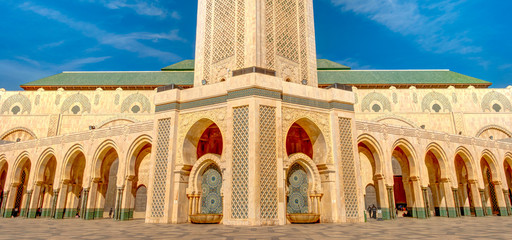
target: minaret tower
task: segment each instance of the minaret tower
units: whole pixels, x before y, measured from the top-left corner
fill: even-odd
[[[237,74],[237,70],[248,69],[252,71],[264,71],[272,74],[286,81],[312,86],[317,86],[316,59],[313,8],[312,0],[259,0],[255,1],[237,0],[199,0],[195,70],[196,68],[194,86],[198,86],[217,83],[224,80],[228,77]]]

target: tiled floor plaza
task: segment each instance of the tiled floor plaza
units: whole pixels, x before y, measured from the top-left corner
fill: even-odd
[[[200,225],[186,224],[176,225],[146,224],[141,220],[119,222],[108,219],[93,221],[84,221],[72,219],[58,221],[46,219],[0,219],[0,239],[151,239],[300,239],[444,239],[510,239],[512,232],[510,226],[512,222],[512,217],[505,217],[461,218],[453,219],[437,217],[425,220],[402,218],[392,221],[372,221],[367,223],[347,224],[324,224],[302,225],[291,225],[264,227],[243,227],[220,225]]]

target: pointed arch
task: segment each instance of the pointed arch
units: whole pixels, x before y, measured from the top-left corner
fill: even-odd
[[[30,168],[31,162],[29,153],[27,151],[23,151],[25,152],[20,153],[15,161],[14,167],[14,171],[11,174],[11,183],[19,184],[19,180],[24,166],[28,163],[29,169],[30,172]]]
[[[63,166],[61,171],[61,180],[70,180],[71,176],[71,170],[73,165],[76,160],[77,157],[81,154],[85,157],[84,149],[82,145],[80,144],[75,144],[68,150],[64,156]]]
[[[460,156],[463,161],[468,173],[468,180],[477,180],[478,178],[477,179],[476,167],[473,155],[471,153],[466,147],[461,146],[456,149],[455,153],[455,157]]]
[[[325,135],[322,131],[314,121],[307,117],[302,117],[304,118],[300,118],[291,124],[286,130],[286,134],[287,136],[294,124],[298,124],[307,134],[311,142],[313,150],[313,156],[312,160],[317,164],[327,163],[327,146],[326,142]]]
[[[135,176],[136,174],[136,168],[138,155],[146,149],[148,148],[151,149],[152,145],[152,137],[148,135],[141,135],[135,139],[128,149],[126,159],[128,162],[126,170],[126,176],[128,177]]]
[[[200,191],[201,187],[200,185],[201,179],[202,174],[206,168],[212,164],[215,164],[222,172],[223,166],[221,162],[221,156],[216,154],[212,154],[210,153],[204,155],[199,159],[196,162],[192,168],[190,176],[188,192],[188,194],[196,194]]]
[[[500,173],[499,173],[498,169],[497,165],[498,166],[497,160],[493,153],[490,150],[486,149],[482,151],[481,158],[479,159],[486,161],[491,171],[492,180],[493,182],[497,181],[501,181]]]
[[[35,170],[34,179],[35,182],[42,182],[44,177],[46,165],[49,163],[52,158],[56,158],[55,150],[52,148],[46,148],[48,149],[44,150],[37,161]]]
[[[3,140],[11,142],[17,142],[17,138],[21,138],[21,141],[25,141],[37,139],[37,137],[35,133],[31,130],[27,128],[23,127],[15,127],[5,132],[1,135],[0,136],[0,140]]]
[[[298,164],[302,166],[306,170],[309,180],[309,191],[310,191],[316,194],[323,193],[322,190],[320,174],[317,167],[316,166],[315,162],[305,154],[301,153],[297,153],[289,156],[289,158],[285,167],[287,169],[287,173],[290,169],[290,167],[297,163]]]
[[[449,173],[449,169],[448,158],[443,148],[437,143],[433,142],[428,145],[425,151],[427,155],[430,152],[435,156],[439,163],[440,168],[441,172],[441,179],[448,179],[450,175]]]
[[[107,157],[114,157],[113,153],[117,158],[119,152],[116,143],[112,140],[106,140],[101,144],[100,144],[95,153],[93,159],[93,163],[91,166],[91,170],[92,176],[90,176],[94,179],[101,179],[101,175],[102,165],[105,161]],[[107,160],[111,160],[113,159],[109,159]]]
[[[199,144],[200,139],[203,134],[210,126],[215,125],[218,127],[221,134],[222,142],[225,142],[225,134],[222,134],[223,130],[218,123],[208,118],[202,118],[194,123],[187,131],[187,133],[184,138],[182,145],[182,153],[183,163],[187,165],[194,165],[198,159],[197,154],[197,148]],[[222,152],[225,152],[226,145],[224,144]]]
[[[417,162],[418,160],[416,152],[414,146],[407,140],[403,138],[396,140],[392,147],[393,151],[392,155],[395,155],[397,151],[395,150],[400,149],[406,158],[407,158],[409,174],[410,177],[419,177],[420,175],[419,166]],[[401,158],[399,157],[398,161],[402,161]]]
[[[360,135],[357,140],[359,146],[364,145],[365,148],[369,150],[369,151],[372,155],[374,162],[375,171],[374,175],[379,174],[384,175],[384,169],[383,152],[381,147],[379,143],[374,137],[369,134],[364,134]]]

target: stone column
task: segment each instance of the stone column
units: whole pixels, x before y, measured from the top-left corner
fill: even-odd
[[[59,195],[59,189],[55,189],[57,190],[53,190],[53,200],[51,206],[51,217],[56,219],[60,219],[63,217],[58,218],[57,203]]]
[[[7,201],[9,197],[9,191],[4,191],[3,194],[3,199],[2,203],[0,207],[0,215],[1,217],[5,217],[5,211],[7,203]]]
[[[7,199],[5,200],[4,213],[4,217],[6,218],[10,218],[12,215],[14,210],[17,192],[17,190],[19,183],[12,183],[10,187],[10,190]]]
[[[113,218],[116,220],[121,220],[121,209],[123,193],[124,188],[122,187],[118,187],[117,190],[115,205],[114,214]]]
[[[441,179],[440,187],[440,191],[442,192],[443,199],[441,204],[439,205],[445,207],[447,211],[447,216],[451,218],[458,217],[457,210],[458,212],[457,207],[454,198],[453,192],[450,186],[450,180],[446,178],[447,179]]]
[[[119,213],[120,214],[119,219],[119,220],[123,221],[131,219],[133,215],[133,210],[134,196],[132,192],[133,184],[133,182],[131,178],[127,178],[125,181],[125,185],[124,185],[121,197],[121,201]]]
[[[80,217],[82,219],[86,219],[87,207],[88,200],[89,194],[89,188],[84,188],[83,191],[83,195],[81,200]]]
[[[412,195],[414,195],[414,202],[413,217],[419,218],[422,219],[426,218],[426,213],[423,196],[419,177],[414,176],[410,178],[411,183],[412,187]]]
[[[38,204],[41,197],[45,198],[43,197],[45,196],[41,196],[42,192],[42,184],[43,183],[39,182],[34,185],[33,195],[32,199],[29,200],[29,202],[27,214],[27,218],[36,218],[38,208],[39,208]]]
[[[503,193],[501,181],[494,181],[494,189],[496,196],[495,195],[499,210],[499,215],[502,216],[508,216],[508,212],[507,209],[508,207],[506,203],[505,196]]]
[[[512,212],[510,198],[509,190],[507,189],[503,189],[503,193],[505,200],[507,211],[508,216],[512,216]]]
[[[422,187],[422,192],[424,203],[424,210],[426,219],[431,217],[431,212],[433,204],[433,203],[430,202],[430,198],[428,196],[428,188],[424,187]]]
[[[460,204],[459,198],[458,195],[459,195],[458,190],[457,188],[453,188],[452,191],[455,207],[456,216],[459,217],[461,216],[461,208],[459,204]]]
[[[473,205],[475,208],[475,213],[477,217],[481,217],[486,215],[484,215],[485,204],[483,203],[478,185],[477,180],[469,180],[468,183],[470,186],[471,195],[473,200]]]
[[[28,218],[29,216],[29,211],[32,198],[33,192],[33,190],[29,190],[26,192],[26,196],[25,203],[22,207],[23,209],[21,212],[20,216]]]
[[[60,194],[58,191],[56,195],[54,192],[54,200],[55,204],[52,204],[52,212],[54,212],[54,215],[55,219],[63,219],[66,207],[66,205],[68,201],[68,196],[69,186],[67,181],[63,181],[61,184],[60,189]]]
[[[387,194],[388,198],[388,201],[391,219],[396,219],[396,207],[394,197],[394,191],[393,186],[390,186],[386,185]]]
[[[374,176],[374,180],[376,184],[376,188],[378,201],[380,206],[379,206],[382,211],[382,219],[387,220],[391,219],[392,214],[390,213],[394,211],[394,208],[391,208],[390,205],[388,197],[388,192],[387,188],[385,184],[385,179],[383,175],[379,174]]]
[[[91,220],[95,218],[96,207],[96,203],[98,192],[99,183],[99,179],[94,179],[91,183],[90,191],[89,194],[86,205],[85,220]]]

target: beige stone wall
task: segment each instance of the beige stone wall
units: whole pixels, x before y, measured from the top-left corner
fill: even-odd
[[[22,129],[28,132],[36,138],[42,138],[65,134],[88,131],[90,125],[96,128],[109,127],[151,120],[154,115],[154,107],[153,100],[155,91],[125,91],[120,89],[116,91],[104,91],[99,89],[95,91],[11,91],[0,91],[0,119],[2,123],[0,127],[0,135],[3,139],[11,130]],[[27,139],[21,135],[22,141]],[[10,140],[17,140],[13,136]]]
[[[408,89],[356,89],[356,118],[360,120],[373,121],[393,125],[405,126],[445,132],[451,134],[460,134],[465,136],[489,138],[491,135],[495,139],[510,138],[512,121],[512,86],[505,89],[476,89],[472,87],[465,89],[457,89],[452,87],[445,89],[417,89],[412,87]],[[439,105],[439,112],[433,110]]]

